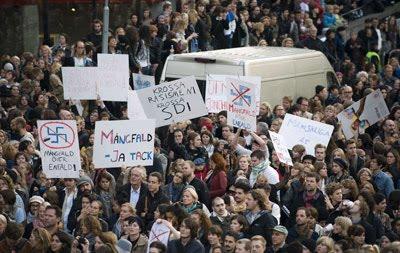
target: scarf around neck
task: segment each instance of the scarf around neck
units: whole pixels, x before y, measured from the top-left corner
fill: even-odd
[[[255,178],[257,177],[260,172],[266,169],[269,165],[269,161],[265,160],[267,161],[261,162],[261,163],[257,165],[252,168],[251,173],[254,177]]]

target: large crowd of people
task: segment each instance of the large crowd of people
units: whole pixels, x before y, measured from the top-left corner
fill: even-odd
[[[399,62],[400,28],[395,17],[365,19],[365,28],[345,39],[347,20],[341,15],[357,8],[362,1],[320,0],[284,1],[200,1],[184,2],[173,11],[171,2],[151,2],[162,6],[161,13],[151,13],[147,8],[140,15],[132,14],[128,22],[110,31],[108,54],[129,54],[129,68],[131,72],[152,75],[158,80],[166,58],[172,54],[248,46],[278,46],[307,48],[322,51],[327,57],[337,73],[338,85],[315,87],[315,94],[312,98],[283,96],[280,104],[272,105],[262,99],[255,132],[232,128],[227,123],[227,112],[223,111],[156,129],[153,166],[94,169],[93,160],[94,129],[97,121],[127,119],[127,105],[122,102],[84,101],[64,100],[61,66],[89,67],[96,66],[96,53],[101,52],[102,22],[94,19],[92,33],[73,43],[62,33],[54,45],[41,45],[37,54],[28,51],[18,55],[3,54],[0,59],[0,252],[59,252],[206,253],[296,253],[309,252],[325,253],[358,252],[375,253],[400,252],[400,66]],[[82,168],[79,179],[48,178],[42,168],[37,125],[37,120],[76,120]],[[297,144],[290,151],[293,167],[282,163],[272,145],[268,131],[279,132],[286,112],[334,126],[334,130],[328,145],[316,144],[314,155],[306,154],[305,146]],[[343,109],[376,90],[380,90],[390,111],[389,116],[368,128],[356,138],[346,139],[336,116]],[[168,242],[155,241],[148,243],[153,224],[162,224],[170,229]],[[318,38],[325,34],[325,42]]]

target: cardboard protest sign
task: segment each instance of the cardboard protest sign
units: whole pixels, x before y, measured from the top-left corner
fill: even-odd
[[[275,150],[278,157],[279,161],[286,164],[290,166],[293,166],[293,163],[290,155],[288,151],[288,146],[287,148],[286,142],[282,135],[279,134],[271,131],[269,131],[269,134]]]
[[[360,134],[363,134],[368,127],[374,124],[384,118],[390,113],[382,94],[380,90],[376,90],[345,109],[337,115],[338,120],[342,123],[342,129],[346,139],[349,139]]]
[[[251,83],[245,82],[237,79],[233,79],[227,78],[226,80],[229,92],[228,95],[228,103],[229,105],[227,113],[227,124],[235,127],[252,131],[256,131],[256,109],[255,86]]]
[[[149,247],[152,242],[157,241],[161,242],[162,243],[166,246],[168,245],[170,230],[165,224],[161,223],[154,222],[152,226],[151,230],[149,234],[148,247],[147,252],[149,252]]]
[[[290,150],[294,145],[299,144],[305,146],[307,154],[315,155],[314,148],[316,144],[322,144],[326,146],[328,145],[331,136],[334,129],[333,125],[329,125],[297,116],[287,113],[280,129],[279,134],[283,136]]]
[[[238,79],[255,85],[255,90],[257,114],[258,116],[260,103],[261,77],[259,76],[244,76],[222,75],[207,75],[206,80],[206,86],[205,101],[208,112],[213,113],[217,113],[224,110],[228,111],[228,100],[229,90],[226,81],[227,78]]]
[[[70,99],[87,100],[93,100],[97,99],[97,89],[96,84],[93,79],[93,78],[96,73],[97,68],[91,67],[62,67],[63,86],[64,92],[64,99],[68,100]]]
[[[104,101],[121,101],[125,102],[127,101],[129,86],[129,77],[127,82],[125,76],[118,74],[121,72],[116,72],[107,70],[97,69],[95,78],[93,77],[95,84],[97,88],[97,93],[99,98]]]
[[[207,110],[194,76],[184,78],[161,84],[156,86],[143,89],[137,91],[137,94],[141,102],[147,117],[156,119],[156,127],[159,127],[171,124],[177,122],[203,116],[207,114]]]
[[[120,120],[118,121],[97,121],[95,127],[95,136],[93,158],[95,168],[106,168],[119,167],[123,165],[130,166],[142,165],[144,166],[153,164],[154,148],[155,120]]]
[[[98,54],[97,57],[98,69],[102,69],[101,74],[105,73],[98,78],[109,78],[108,80],[104,80],[99,87],[99,94],[101,99],[105,101],[127,101],[127,94],[123,91],[127,91],[129,87],[129,79],[130,75],[129,66],[129,58],[127,54]]]
[[[134,90],[139,90],[141,89],[150,87],[155,86],[155,78],[154,76],[139,74],[133,73],[133,80]]]
[[[128,93],[128,118],[133,120],[134,119],[147,119],[147,117],[145,113],[141,103],[137,95],[136,91],[132,90],[129,90]]]
[[[38,120],[38,131],[43,170],[48,178],[79,178],[79,173],[81,166],[79,147],[79,142],[76,121],[72,120],[46,120],[44,121]]]

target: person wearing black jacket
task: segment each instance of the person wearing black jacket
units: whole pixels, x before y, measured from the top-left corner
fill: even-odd
[[[247,207],[247,211],[245,212],[245,216],[249,224],[249,227],[246,233],[246,238],[251,238],[256,235],[260,235],[264,237],[267,241],[267,245],[271,245],[271,232],[273,228],[277,225],[277,220],[267,211],[266,202],[266,197],[261,189],[250,190],[246,203]]]
[[[204,247],[200,241],[196,239],[198,231],[198,225],[193,219],[189,218],[185,218],[182,222],[180,228],[180,239],[172,240],[168,242],[167,253],[205,253]]]
[[[209,206],[210,201],[209,198],[209,192],[207,187],[205,183],[199,179],[195,177],[194,173],[195,169],[195,164],[191,161],[185,161],[183,164],[182,168],[182,172],[184,176],[185,180],[187,184],[193,186],[198,194],[199,198],[199,201],[207,206]]]
[[[305,208],[313,207],[317,209],[318,213],[318,221],[326,220],[328,216],[328,212],[326,206],[325,197],[323,193],[318,188],[318,183],[320,178],[318,174],[314,173],[307,173],[305,177],[305,190],[300,192],[295,195],[293,199],[289,204],[288,210],[296,210],[300,207],[307,207]],[[296,213],[292,211],[291,216],[292,225],[295,218]]]
[[[117,193],[117,199],[119,203],[124,203],[129,202],[134,206],[136,210],[136,214],[141,217],[145,217],[145,203],[146,197],[148,193],[148,189],[147,185],[143,182],[146,178],[146,170],[143,166],[138,166],[131,169],[129,174],[130,182],[122,186]]]
[[[220,6],[217,6],[214,11],[213,15],[212,20],[211,34],[213,39],[213,46],[215,50],[218,49],[223,49],[227,48],[228,44],[227,39],[224,35],[224,30],[225,30],[229,29],[229,24],[226,19],[227,13],[227,9]]]
[[[144,221],[148,230],[149,232],[154,221],[154,213],[159,205],[162,204],[166,204],[170,203],[169,199],[168,198],[163,192],[160,188],[161,185],[163,181],[163,176],[158,172],[154,172],[150,174],[149,173],[148,182],[148,190],[147,194],[145,198],[145,208],[144,212],[145,214]]]

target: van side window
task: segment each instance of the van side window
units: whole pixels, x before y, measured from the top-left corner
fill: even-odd
[[[335,73],[334,73],[330,71],[328,72],[327,73],[327,83],[328,87],[332,85],[337,85],[339,86],[338,80],[337,79]]]

